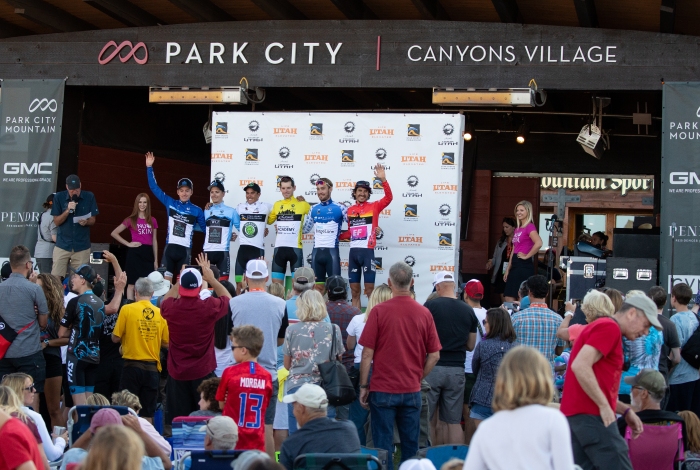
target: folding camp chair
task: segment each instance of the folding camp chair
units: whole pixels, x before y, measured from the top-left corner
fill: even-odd
[[[242,450],[214,450],[210,451],[195,451],[191,452],[191,470],[231,470],[231,463],[241,454],[246,451]]]
[[[373,461],[377,470],[382,470],[382,463],[374,456],[369,454],[339,453],[329,453],[327,454],[303,454],[298,456],[295,460],[293,466],[294,469],[313,470],[329,470],[333,469],[346,470],[367,470]]]
[[[69,412],[67,424],[67,429],[69,437],[69,443],[71,447],[76,440],[85,432],[89,429],[92,418],[96,412],[103,408],[111,408],[116,410],[121,415],[125,415],[130,414],[138,418],[136,412],[125,406],[108,406],[86,405],[79,405],[71,408]]]
[[[684,460],[684,454],[682,430],[682,424],[678,422],[668,426],[644,424],[642,434],[637,438],[633,440],[631,428],[627,427],[625,435],[625,439],[628,445],[630,461],[635,470],[672,470],[676,468],[677,462]]]
[[[445,463],[451,459],[455,458],[465,460],[468,452],[468,446],[464,445],[441,445],[439,446],[429,447],[421,449],[417,452],[417,456],[429,459],[438,469]]]
[[[383,468],[387,468],[389,455],[388,451],[384,449],[369,448],[362,446],[361,449],[361,453],[371,455],[377,458],[380,462]],[[371,470],[375,470],[373,467]]]
[[[204,451],[204,440],[206,435],[206,431],[200,431],[200,428],[205,425],[211,417],[205,416],[186,416],[174,418],[172,422],[172,444],[174,460],[179,462],[186,453],[194,451]]]

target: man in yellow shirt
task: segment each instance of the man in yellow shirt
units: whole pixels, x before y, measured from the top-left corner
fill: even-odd
[[[160,309],[154,306],[150,301],[154,291],[153,284],[146,278],[139,278],[135,284],[135,302],[122,306],[112,334],[112,342],[122,343],[122,354],[124,361],[120,385],[120,389],[125,389],[138,396],[142,406],[140,416],[152,422],[156,409],[161,367],[160,358],[160,347],[168,347],[169,335],[167,323],[161,315]]]
[[[275,246],[272,265],[272,282],[283,283],[288,263],[292,273],[298,268],[303,266],[302,231],[305,216],[309,213],[311,206],[301,197],[294,198],[295,184],[293,178],[285,176],[280,179],[280,191],[285,199],[275,202],[266,222],[271,225],[276,223],[276,233]]]

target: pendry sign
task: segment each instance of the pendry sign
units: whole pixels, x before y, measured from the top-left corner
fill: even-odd
[[[20,37],[0,40],[0,57],[4,78],[68,77],[68,85],[105,86],[171,86],[212,87],[236,85],[244,75],[251,86],[268,87],[408,88],[454,87],[459,88],[504,88],[525,87],[535,77],[540,88],[574,90],[604,89],[623,90],[659,90],[664,81],[695,80],[695,71],[686,64],[700,61],[696,38],[645,32],[513,24],[425,21],[319,21],[309,20],[206,23],[136,28],[130,28]]]

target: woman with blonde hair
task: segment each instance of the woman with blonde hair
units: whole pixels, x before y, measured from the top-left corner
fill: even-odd
[[[347,329],[347,350],[354,350],[354,363],[353,367],[357,371],[358,379],[355,384],[356,392],[358,398],[350,405],[349,418],[356,426],[361,445],[366,445],[366,440],[365,425],[370,411],[362,407],[359,401],[359,372],[363,347],[358,342],[373,307],[392,298],[392,293],[387,283],[375,287],[369,298],[365,313],[354,316],[349,323]]]
[[[472,439],[463,470],[487,468],[491,470],[508,469],[573,469],[574,465],[569,426],[565,416],[557,409],[547,406],[553,399],[554,389],[549,361],[533,347],[519,346],[507,352],[498,369],[492,406],[495,414],[478,427]]]
[[[132,430],[124,426],[111,425],[99,428],[92,441],[86,458],[80,468],[87,470],[141,470],[145,449],[142,439]]]
[[[51,461],[59,459],[63,455],[68,436],[67,432],[60,436],[52,436],[57,439],[55,443],[50,435],[45,422],[40,414],[29,408],[33,403],[36,391],[32,377],[24,373],[16,372],[4,376],[2,380],[1,384],[7,386],[15,393],[19,400],[21,411],[31,419],[35,424],[38,430],[46,457]]]
[[[313,289],[309,289],[301,293],[297,299],[297,311],[298,323],[290,324],[286,331],[283,347],[284,361],[284,367],[290,372],[286,382],[287,394],[293,393],[303,385],[307,383],[318,384],[322,379],[317,365],[332,360],[340,360],[344,350],[340,328],[336,325],[323,321],[327,316],[326,304],[320,293]],[[297,429],[297,424],[290,405],[288,408],[289,434],[295,433]],[[335,417],[334,407],[328,406],[328,417]],[[330,357],[332,351],[335,357]]]
[[[608,296],[596,290],[592,290],[584,296],[583,302],[581,308],[585,316],[587,324],[591,323],[597,319],[603,317],[611,317],[616,311],[612,302]],[[573,342],[575,340],[586,325],[578,324],[570,325],[575,309],[575,305],[567,301],[565,308],[566,309],[565,316],[557,331],[557,337],[563,340]]]
[[[127,282],[127,296],[128,300],[134,300],[134,287],[136,280],[142,277],[146,277],[153,271],[158,269],[157,256],[158,258],[157,234],[158,224],[156,220],[151,214],[152,208],[149,196],[145,193],[141,193],[136,196],[132,212],[119,226],[112,231],[111,236],[120,243],[128,247],[126,264]],[[128,228],[131,235],[131,242],[126,241],[120,234]]]
[[[94,393],[86,399],[86,404],[92,406],[110,406],[110,401],[103,395],[98,393]]]
[[[51,418],[51,426],[65,426],[66,422],[61,409],[61,396],[63,377],[62,357],[60,347],[68,344],[68,338],[59,338],[58,331],[65,311],[64,304],[63,287],[59,278],[50,274],[40,273],[36,282],[42,289],[46,299],[49,312],[47,326],[41,332],[40,338],[46,365],[45,371],[44,394],[47,410]]]
[[[687,447],[685,450],[685,459],[698,459],[697,461],[687,462],[684,464],[683,468],[689,470],[700,470],[700,418],[692,411],[685,410],[677,412],[684,420],[687,437]]]
[[[139,415],[142,408],[139,397],[127,389],[117,392],[112,395],[112,405],[117,406],[124,406],[129,408]],[[170,444],[166,441],[149,421],[139,416],[138,418],[141,429],[152,438],[153,441],[169,456],[172,450],[172,449]]]
[[[22,405],[22,401],[12,388],[6,385],[0,385],[0,409],[11,416],[18,419],[27,426],[32,435],[36,440],[39,453],[45,464],[44,467],[48,469],[48,462],[42,437],[34,420],[26,414]],[[62,439],[65,448],[65,440]],[[50,439],[48,444],[51,444]]]
[[[538,254],[539,250],[542,246],[542,241],[533,222],[533,208],[531,203],[527,201],[520,201],[515,208],[515,216],[517,223],[517,227],[514,232],[512,241],[513,245],[507,267],[502,279],[506,282],[504,293],[505,301],[510,302],[517,301],[519,286],[524,281],[534,274],[534,269],[533,258]]]

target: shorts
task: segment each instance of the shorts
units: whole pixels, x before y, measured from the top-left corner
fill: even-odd
[[[56,377],[62,377],[63,373],[62,362],[61,356],[53,354],[44,354],[44,357],[46,365],[45,374],[45,378],[48,379]]]
[[[32,377],[37,393],[43,393],[44,389],[44,384],[46,376],[46,363],[42,350],[28,356],[17,358],[4,358],[0,359],[0,378],[8,374],[18,372],[26,373]]]
[[[351,248],[349,252],[349,263],[348,267],[349,275],[349,283],[354,284],[359,284],[363,275],[365,284],[374,284],[376,273],[376,263],[374,255],[374,250],[369,248]]]
[[[160,374],[155,363],[142,363],[152,365],[152,370],[146,370],[140,367],[137,361],[132,361],[126,360],[122,371],[120,384],[119,388],[122,390],[126,389],[138,397],[142,407],[139,415],[146,418],[153,417],[156,410],[160,379]]]
[[[437,406],[439,409],[439,417],[440,421],[450,424],[460,424],[462,417],[463,398],[465,377],[463,367],[435,366],[430,373],[425,379],[430,386],[428,397],[429,411],[431,418],[434,414]]]
[[[341,273],[339,254],[339,248],[334,248],[321,247],[319,248],[313,248],[312,255],[311,266],[315,274],[317,284],[324,284],[327,278],[334,275],[340,275]]]
[[[274,418],[273,429],[276,430],[288,430],[288,404],[284,403],[280,401],[277,401],[276,405],[275,420]]]
[[[154,269],[154,260],[153,245],[143,245],[133,248],[128,248],[126,260],[127,285],[134,285],[137,280],[142,277],[147,277]]]
[[[279,384],[278,380],[273,380],[273,391],[272,396],[268,404],[265,415],[264,421],[265,425],[269,425],[271,426],[274,424],[275,420],[278,397],[279,388]]]
[[[240,284],[243,280],[243,276],[245,272],[247,264],[250,260],[257,259],[264,257],[264,249],[249,245],[240,245],[236,259],[235,266],[235,281]]]
[[[163,258],[161,264],[161,266],[165,267],[166,271],[165,275],[169,275],[173,277],[178,277],[183,265],[189,265],[191,258],[191,249],[180,245],[170,244],[166,244],[163,254]]]
[[[229,280],[230,268],[230,253],[227,251],[217,251],[215,252],[205,252],[206,255],[211,264],[216,266],[219,270],[220,274],[219,281]]]
[[[74,395],[87,392],[93,394],[99,364],[80,360],[69,352],[66,357],[67,375],[67,380],[71,395]]]
[[[494,413],[491,407],[488,407],[474,403],[470,409],[470,413],[469,417],[473,419],[483,420],[487,419],[493,415]]]
[[[277,247],[274,251],[272,266],[272,279],[283,280],[286,273],[287,263],[289,263],[292,274],[298,268],[303,266],[303,251],[301,248],[285,247]]]
[[[470,404],[470,399],[472,390],[476,382],[476,374],[472,373],[465,373],[464,394],[463,404],[469,406]]]

